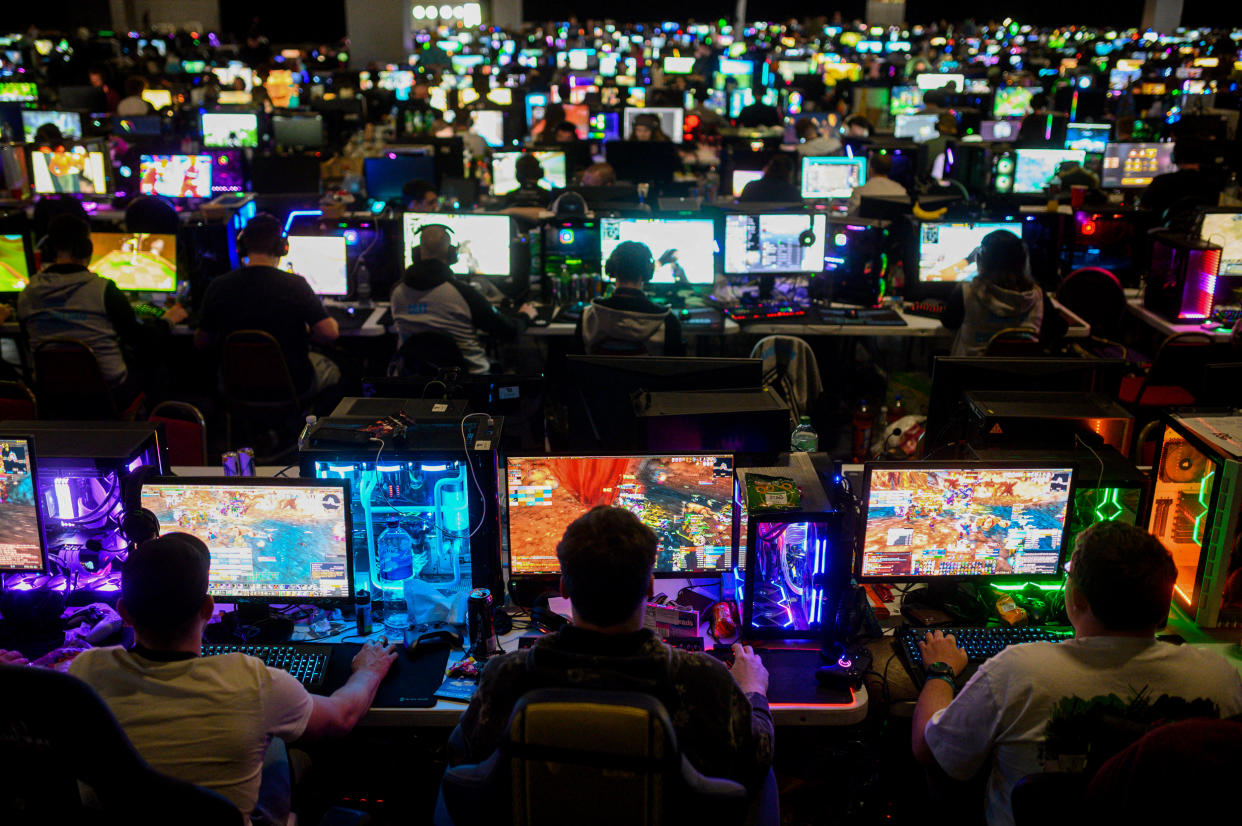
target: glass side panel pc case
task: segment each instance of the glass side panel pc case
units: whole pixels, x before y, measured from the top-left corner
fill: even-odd
[[[1178,571],[1173,600],[1201,627],[1242,626],[1242,555],[1236,550],[1242,499],[1238,493],[1242,468],[1242,416],[1189,412],[1170,416],[1164,426],[1160,453],[1153,471],[1153,494],[1148,530],[1171,552]]]
[[[839,529],[841,515],[837,513],[767,512],[750,514],[746,535],[745,606],[742,617],[747,627],[744,635],[750,639],[817,639],[835,626],[837,589],[831,586],[838,579],[832,571],[842,559],[849,561],[851,550]]]

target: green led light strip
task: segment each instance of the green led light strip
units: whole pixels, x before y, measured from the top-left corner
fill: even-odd
[[[1210,481],[1214,477],[1215,469],[1213,468],[1201,480],[1198,500],[1203,509],[1202,513],[1196,518],[1192,535],[1194,539],[1195,544],[1202,545],[1201,522],[1208,512],[1208,503],[1204,501]]]
[[[1094,513],[1097,521],[1115,521],[1125,512],[1125,508],[1119,503],[1118,498],[1120,494],[1120,488],[1109,488],[1107,489],[1099,489],[1102,496],[1095,508]],[[1105,516],[1102,511],[1106,505],[1111,505],[1116,509],[1112,516]]]

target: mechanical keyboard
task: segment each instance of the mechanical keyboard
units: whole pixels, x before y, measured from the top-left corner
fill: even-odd
[[[822,307],[817,309],[816,313],[822,323],[846,326],[907,326],[906,321],[894,310],[887,308],[858,308]]]
[[[1218,307],[1212,310],[1210,321],[1220,325],[1229,326],[1233,326],[1242,316],[1242,307]]]
[[[1039,641],[1060,642],[1073,637],[1073,629],[1065,627],[1030,627],[1026,626],[956,627],[916,628],[907,626],[899,629],[894,633],[894,646],[916,685],[921,686],[924,681],[922,658],[918,643],[923,640],[929,631],[940,631],[947,635],[952,634],[958,645],[966,651],[970,663],[977,665],[1012,645]]]
[[[720,309],[713,307],[694,307],[675,310],[684,331],[702,333],[706,332],[715,333],[723,332],[724,326],[723,315]]]
[[[332,646],[323,644],[203,644],[201,653],[206,656],[234,653],[242,653],[260,659],[269,666],[287,671],[309,689],[321,687],[325,679]]]
[[[756,322],[806,321],[810,308],[788,305],[764,304],[766,305],[727,308],[726,312],[731,319],[739,323]]]
[[[363,307],[351,305],[330,305],[325,307],[329,316],[336,320],[340,329],[345,330],[355,330],[363,327],[374,311],[374,307]]]
[[[903,311],[907,315],[936,319],[938,320],[943,318],[947,306],[945,302],[933,299],[924,299],[908,304]]]

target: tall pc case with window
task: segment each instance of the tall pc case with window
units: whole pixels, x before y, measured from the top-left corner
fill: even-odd
[[[1163,429],[1159,458],[1153,468],[1153,493],[1148,529],[1172,554],[1178,573],[1173,599],[1200,627],[1242,626],[1242,559],[1242,549],[1236,549],[1242,511],[1242,417],[1235,412],[1211,413],[1193,411],[1169,416]]]

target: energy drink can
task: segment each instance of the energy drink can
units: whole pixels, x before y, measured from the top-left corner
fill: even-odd
[[[370,593],[366,590],[356,591],[355,600],[356,628],[358,636],[365,636],[372,633],[372,609]]]
[[[222,454],[222,463],[224,471],[224,475],[230,477],[241,476],[240,459],[238,451],[229,451]]]
[[[470,641],[470,653],[478,661],[484,660],[493,654],[499,652],[499,643],[495,636],[493,610],[493,601],[489,588],[476,588],[470,592],[467,604],[467,615],[468,637]]]
[[[254,450],[250,447],[242,447],[237,452],[240,461],[239,468],[239,475],[247,477],[251,477],[256,476]]]

